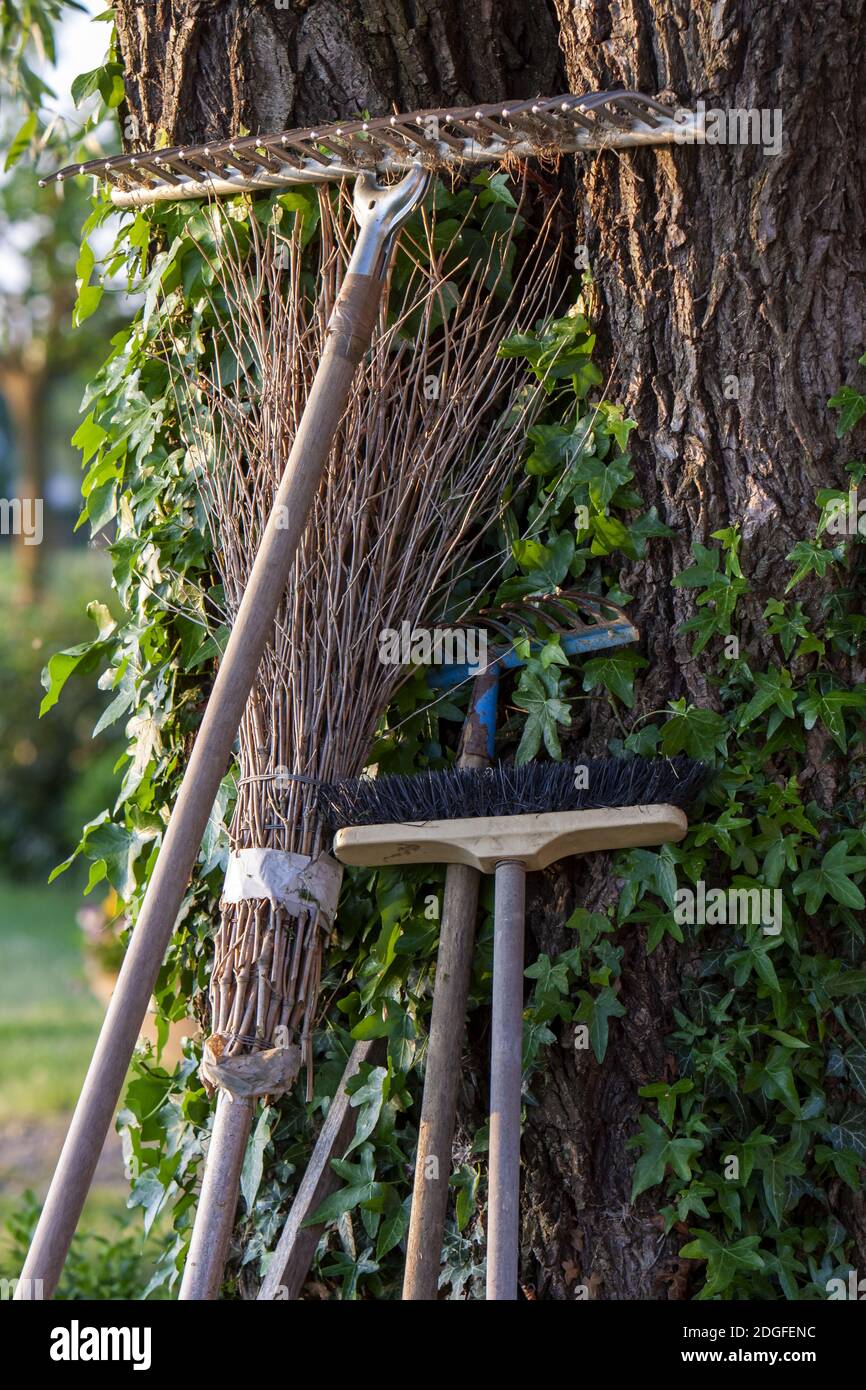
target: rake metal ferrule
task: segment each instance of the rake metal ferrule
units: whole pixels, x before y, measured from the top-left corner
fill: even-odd
[[[120,208],[275,189],[297,184],[315,184],[352,177],[365,170],[384,176],[404,174],[415,166],[458,172],[462,166],[594,150],[675,143],[700,143],[705,137],[701,113],[677,111],[642,93],[624,90],[435,110],[259,136],[217,141],[204,145],[124,154],[66,167],[40,184],[88,174],[112,184],[111,199]]]
[[[430,171],[417,163],[396,185],[381,185],[373,174],[368,172],[356,173],[353,200],[353,211],[359,227],[358,237],[347,272],[379,278],[390,261],[390,251],[393,238],[405,220],[423,199],[430,182]]]

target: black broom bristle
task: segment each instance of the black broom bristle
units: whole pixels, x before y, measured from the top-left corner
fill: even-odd
[[[684,809],[697,797],[711,774],[706,764],[681,756],[674,758],[593,758],[582,762],[530,762],[520,767],[497,763],[488,768],[475,770],[454,768],[440,772],[355,778],[320,788],[320,807],[332,829],[359,825],[421,823],[437,820],[596,809],[634,805],[671,804]]]

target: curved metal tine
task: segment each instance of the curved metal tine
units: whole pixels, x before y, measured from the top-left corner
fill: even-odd
[[[659,103],[650,104],[648,100],[639,100],[632,96],[618,99],[620,106],[632,113],[635,117],[653,128],[657,128],[661,123],[657,109]],[[667,112],[668,118],[671,112]]]
[[[287,147],[296,149],[302,153],[305,158],[310,159],[324,167],[330,167],[333,163],[333,156],[329,156],[323,153],[318,146],[317,141],[324,143],[318,132],[311,132],[305,139],[287,140]]]
[[[585,591],[578,591],[564,591],[562,596],[570,599],[577,604],[586,607],[592,615],[597,615],[596,620],[598,625],[605,625],[611,620],[605,616],[606,612],[614,615],[615,620],[633,625],[630,619],[622,607],[606,597]]]
[[[156,167],[155,176],[159,178],[162,182],[177,186],[183,182],[183,178],[175,176],[164,159],[160,158],[155,161]]]
[[[206,154],[200,149],[186,152],[186,160],[213,177],[225,177],[227,172],[224,164]],[[199,177],[198,172],[194,177]]]
[[[625,106],[646,110],[665,119],[669,120],[673,114],[673,108],[641,92],[622,89],[621,91],[610,93],[611,98],[618,100]]]
[[[119,168],[130,160],[132,156],[125,154],[117,156],[104,157],[83,162],[77,165],[66,167],[44,178],[39,179],[39,186],[43,187],[50,183],[57,182],[64,182],[66,178],[81,175],[94,175],[98,177],[105,178],[113,176],[115,168]]]
[[[428,120],[436,119],[437,123],[436,132],[436,138],[434,144],[435,149],[440,142],[455,150],[458,154],[462,154],[464,146],[462,141],[450,135],[442,129],[438,118],[434,116],[428,117],[423,117],[419,115],[415,117],[415,124],[425,128]]]
[[[267,146],[262,145],[257,147],[256,152],[257,158],[261,165],[270,172],[278,173],[282,171],[285,165],[285,161],[281,162]]]
[[[151,187],[153,178],[159,177],[158,171],[152,169],[138,160],[134,160],[122,167],[98,175],[107,181],[116,184],[128,181],[143,187]]]
[[[492,142],[493,137],[489,133],[485,139],[485,132],[479,129],[479,124],[472,115],[467,117],[451,118],[450,123],[456,130],[464,132],[466,138],[482,148],[487,148]]]
[[[164,169],[167,165],[174,172],[178,173],[184,177],[196,180],[200,179],[200,171],[196,168],[185,162],[185,160],[178,157],[162,155],[159,161],[160,166]]]
[[[567,112],[563,112],[564,118],[580,128],[590,131],[596,131],[598,127],[597,121],[583,113],[581,100],[576,100],[573,106],[568,107]]]
[[[634,107],[627,96],[611,98],[610,103],[604,107],[604,118],[614,119],[618,122],[624,122],[626,128],[632,128],[635,121],[640,121],[644,124],[651,124],[654,128],[658,123],[654,118],[647,120],[649,114]]]
[[[413,137],[410,132],[405,131],[397,125],[394,129],[378,129],[368,132],[367,143],[372,152],[378,150],[380,158],[382,152],[381,147],[395,151],[405,158],[410,158],[417,152],[410,143]],[[414,142],[416,146],[429,146],[429,143],[418,138]]]
[[[631,130],[634,118],[621,114],[613,104],[622,93],[615,92],[613,93],[602,93],[585,105],[585,109],[596,111],[601,124],[609,124],[623,130]]]
[[[339,158],[353,157],[359,153],[362,148],[360,142],[356,142],[341,129],[336,131],[330,128],[321,134],[319,142],[320,147],[331,150],[333,155]],[[291,141],[289,136],[284,135],[279,137],[281,145],[277,147],[285,151],[289,148]]]

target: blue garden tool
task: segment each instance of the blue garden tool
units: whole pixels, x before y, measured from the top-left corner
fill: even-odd
[[[448,1196],[461,1053],[470,980],[480,879],[480,871],[466,864],[447,865],[421,1113],[403,1291],[404,1301],[436,1300]],[[577,656],[631,643],[640,636],[621,608],[598,595],[563,591],[471,616],[462,626],[485,626],[509,642],[491,649],[484,667],[458,664],[431,669],[427,679],[433,689],[452,689],[472,679],[473,688],[461,738],[457,766],[462,769],[483,769],[493,761],[500,678],[525,664],[514,646],[515,629],[530,641],[530,653],[537,653],[544,643],[531,635],[538,620],[554,631],[566,656]]]

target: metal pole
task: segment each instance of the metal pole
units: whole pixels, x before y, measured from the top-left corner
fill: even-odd
[[[486,1295],[488,1300],[516,1300],[518,1295],[520,1140],[525,904],[525,868],[520,862],[498,863],[495,872],[495,898],[489,1168]]]

